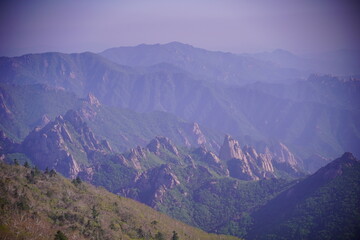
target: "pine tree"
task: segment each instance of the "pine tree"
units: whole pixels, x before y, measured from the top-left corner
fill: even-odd
[[[28,162],[26,161],[25,160],[24,167],[26,168],[30,168],[30,166]]]
[[[155,239],[158,240],[165,240],[164,234],[160,232],[157,232],[155,236]]]
[[[50,172],[50,177],[52,177],[56,175],[57,174],[55,170],[53,168]]]
[[[171,239],[174,240],[179,240],[179,239],[178,235],[176,231],[173,231],[173,235]]]
[[[68,239],[65,235],[65,234],[60,231],[56,231],[58,232],[55,234],[55,236],[54,240],[68,240]]]

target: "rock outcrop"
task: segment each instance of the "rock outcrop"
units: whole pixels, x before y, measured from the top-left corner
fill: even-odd
[[[8,119],[10,120],[14,118],[14,116],[7,103],[6,98],[7,100],[7,95],[6,91],[4,91],[1,87],[0,89],[0,115],[1,119]]]
[[[170,152],[176,156],[179,156],[179,154],[178,150],[175,145],[171,142],[171,140],[166,137],[157,136],[152,140],[150,142],[147,146],[147,148],[148,150],[156,155],[160,155],[161,151],[162,150],[166,150]]]
[[[135,184],[131,187],[138,189],[140,194],[136,194],[128,190],[131,189],[124,189],[120,191],[121,194],[139,201],[145,203],[150,206],[154,207],[155,203],[161,203],[165,195],[168,190],[173,188],[180,184],[180,182],[177,177],[172,171],[171,166],[165,164],[142,173],[135,180]]]
[[[225,161],[227,161],[231,159],[242,159],[244,155],[238,142],[232,138],[228,135],[226,135],[222,146],[221,146],[219,154],[219,157]]]
[[[289,173],[291,175],[297,176],[299,174],[301,167],[302,163],[300,159],[295,157],[293,153],[289,150],[287,146],[280,142],[276,142],[278,143],[273,144],[269,147],[266,147],[264,152],[260,155],[265,159],[271,159],[272,164],[279,170]]]
[[[142,148],[139,146],[138,146],[135,148],[130,149],[130,153],[128,154],[127,159],[131,164],[131,166],[138,170],[140,170],[142,169],[141,160],[144,159],[149,151],[147,148]]]
[[[104,154],[111,152],[111,148],[107,141],[99,142],[87,125],[76,111],[71,110],[67,112],[65,116],[58,116],[54,121],[50,122],[43,128],[35,128],[26,138],[21,145],[22,151],[29,156],[36,165],[42,169],[49,168],[53,168],[68,177],[76,177],[79,172],[87,169],[90,164],[89,161],[94,154],[92,153],[96,152]]]
[[[268,159],[264,159],[258,154],[254,148],[245,146],[242,150],[239,143],[228,135],[226,135],[222,146],[219,155],[222,160],[226,161],[229,169],[230,176],[244,180],[259,180],[260,178],[264,178],[273,177],[274,170],[272,164]]]
[[[217,155],[210,151],[208,151],[203,147],[198,147],[200,148],[196,149],[194,153],[199,156],[199,160],[206,163],[209,167],[219,174],[225,176],[229,176],[229,171],[224,163]]]
[[[87,96],[86,101],[92,106],[99,107],[101,105],[99,100],[91,93],[90,92]]]
[[[262,178],[270,178],[275,177],[275,169],[283,171],[291,175],[295,175],[299,173],[299,161],[289,150],[284,144],[280,143],[274,145],[270,148],[266,147],[264,153],[257,152],[255,148],[250,146],[245,146],[241,148],[239,143],[228,135],[226,135],[222,146],[220,150],[219,157],[226,162],[230,173],[230,176],[244,180],[258,180]]]

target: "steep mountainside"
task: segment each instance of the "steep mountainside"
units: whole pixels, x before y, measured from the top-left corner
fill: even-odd
[[[126,67],[118,65],[98,55],[90,53],[72,54],[46,53],[48,54],[27,55],[15,58],[4,58],[0,60],[1,81],[15,84],[45,83],[54,87],[60,87],[84,97],[90,92],[100,100],[103,104],[131,109],[138,112],[161,111],[169,112],[186,121],[193,122],[210,129],[214,129],[218,132],[230,134],[253,145],[257,142],[267,142],[271,139],[279,140],[290,147],[296,154],[305,159],[315,154],[330,158],[334,157],[345,151],[350,151],[358,155],[358,146],[360,142],[359,129],[358,82],[354,81],[349,82],[339,81],[335,84],[332,77],[309,78],[309,84],[296,83],[268,85],[256,84],[249,87],[240,87],[228,86],[222,82],[206,81],[206,78],[198,78],[191,72],[186,72],[170,66],[166,63],[151,67]],[[188,51],[195,53],[199,50],[187,46]],[[301,88],[296,87],[301,84]]]
[[[22,86],[0,83],[0,129],[5,132],[8,136],[17,141],[23,140],[34,127],[42,127],[47,124],[50,120],[72,108],[76,108],[80,106],[81,102],[74,94],[59,88],[52,88],[45,85],[38,84],[32,85]]]
[[[360,135],[358,134],[360,127],[359,123],[360,117],[358,97],[360,82],[354,81],[350,83],[338,81],[331,87],[328,86],[333,84],[333,79],[320,77],[315,79],[311,78],[310,81],[315,81],[315,83],[299,84],[304,86],[299,88],[295,85],[280,87],[271,94],[271,90],[277,87],[273,86],[266,87],[259,84],[255,87],[233,88],[228,91],[226,96],[235,104],[230,106],[236,111],[242,111],[246,119],[251,122],[253,127],[267,137],[279,140],[287,145],[296,153],[304,159],[314,154],[318,154],[328,158],[332,158],[344,151],[350,151],[357,155],[359,154]],[[307,98],[306,89],[314,89],[309,91],[313,93],[313,97]],[[321,94],[316,94],[316,92],[324,92]],[[319,97],[315,101],[314,96]],[[289,95],[296,96],[290,98]],[[330,102],[326,99],[332,99]],[[289,93],[285,93],[290,89]],[[338,90],[339,92],[334,94]]]
[[[221,158],[202,147],[190,149],[176,147],[171,140],[165,137],[156,137],[145,147],[138,146],[122,154],[114,152],[107,141],[99,141],[93,132],[83,120],[79,112],[72,110],[65,115],[58,117],[42,128],[36,129],[27,136],[21,145],[12,142],[4,136],[2,140],[3,146],[11,153],[22,152],[40,169],[53,168],[64,175],[72,178],[79,177],[96,185],[103,186],[112,192],[138,200],[188,223],[209,231],[218,231],[235,234],[242,236],[246,230],[242,229],[240,234],[231,227],[230,221],[259,204],[264,204],[265,200],[287,187],[288,182],[280,180],[264,180],[260,182],[245,184],[238,180],[232,180],[229,176],[246,180],[269,178],[284,176],[296,176],[300,174],[293,156],[286,147],[280,144],[282,148],[268,147],[265,153],[259,153],[252,147],[245,146],[241,149],[239,143],[227,136],[221,149]],[[223,197],[224,191],[212,191],[210,187],[215,183],[221,185],[226,189],[231,189],[234,185],[241,184],[244,188],[240,187],[229,199],[229,205],[222,206],[223,211],[211,211],[212,205],[203,198],[196,197],[203,191],[209,191],[219,202]],[[180,213],[173,207],[174,201],[185,208]],[[237,198],[243,198],[241,207],[237,202]],[[225,218],[222,212],[233,212]],[[242,172],[247,174],[239,175],[233,173]],[[212,219],[223,219],[218,223]],[[234,145],[233,150],[228,148],[229,145]],[[232,210],[235,206],[239,207],[237,211]],[[239,164],[232,165],[232,160]],[[232,152],[242,153],[237,155]],[[280,167],[282,162],[285,167]],[[229,160],[226,156],[232,156]]]
[[[0,239],[54,239],[56,235],[62,235],[72,239],[159,239],[169,239],[175,234],[181,239],[238,239],[234,237],[220,235],[208,234],[198,229],[188,226],[135,201],[114,195],[101,188],[96,188],[79,180],[70,181],[52,171],[44,173],[36,169],[31,169],[21,166],[10,166],[0,162]]]
[[[114,107],[110,107],[101,103],[94,95],[90,93],[84,98],[78,98],[73,94],[63,90],[43,85],[18,85],[0,84],[2,107],[0,110],[1,117],[0,128],[6,135],[18,142],[22,141],[35,127],[42,127],[59,115],[63,115],[70,109],[76,110],[81,117],[92,129],[96,135],[107,139],[115,151],[124,151],[136,145],[144,145],[154,137],[159,135],[169,137],[177,144],[181,146],[204,146],[212,150],[218,150],[222,135],[199,126],[196,122],[186,122],[179,119],[175,116],[171,114],[159,111],[144,113],[137,113],[128,109]]]
[[[358,239],[360,235],[360,229],[359,225],[360,217],[360,162],[350,153],[345,153],[342,157],[335,160],[319,170],[314,174],[282,193],[263,207],[253,214],[254,220],[254,224],[251,231],[248,236],[251,239]]]
[[[159,111],[139,113],[126,109],[111,107],[101,104],[94,96],[90,94],[85,101],[87,102],[77,111],[80,115],[89,125],[97,135],[106,138],[110,142],[113,147],[119,151],[123,151],[127,150],[131,147],[138,145],[145,145],[155,136],[164,136],[173,140],[177,145],[189,147],[195,147],[202,146],[214,151],[218,151],[221,137],[219,133],[200,127],[198,123],[194,122],[186,122],[169,113]],[[91,104],[90,96],[97,104]]]
[[[98,155],[106,155],[112,151],[110,145],[106,140],[98,141],[95,137],[93,133],[86,124],[75,111],[72,110],[67,112],[64,117],[60,116],[53,121],[48,123],[46,126],[40,129],[34,129],[25,139],[21,145],[23,151],[32,161],[35,165],[44,170],[46,167],[55,169],[65,175],[65,176],[74,178],[82,171],[86,171],[90,164],[89,160],[91,160]]]

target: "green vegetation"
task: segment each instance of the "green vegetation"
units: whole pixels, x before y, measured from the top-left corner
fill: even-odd
[[[340,175],[332,179],[326,180],[330,176],[336,174],[336,168],[329,169],[325,174],[319,174],[319,172],[301,182],[292,188],[277,197],[252,215],[253,219],[253,223],[252,230],[248,236],[251,239],[297,239],[301,240],[310,239],[349,239],[360,239],[360,233],[360,163],[358,162],[352,165],[343,164]]]
[[[55,234],[55,236],[54,240],[68,240],[68,239],[65,235],[65,234],[60,231],[56,231],[58,232]]]
[[[176,231],[177,239],[235,239],[237,238],[220,235],[208,234],[200,230],[186,225],[135,201],[114,195],[101,188],[94,187],[86,183],[74,184],[69,180],[57,174],[43,173],[35,169],[26,168],[20,165],[16,166],[0,163],[0,236],[4,239],[49,239],[49,236],[54,236],[50,239],[162,239],[171,239]]]
[[[0,92],[4,97],[4,103],[10,112],[9,115],[2,115],[0,125],[0,129],[5,132],[8,136],[17,141],[23,140],[31,130],[41,124],[41,119],[45,113],[49,119],[54,119],[57,115],[64,114],[67,110],[80,106],[80,102],[74,94],[63,90],[51,88],[41,84],[21,86],[23,85],[13,85],[1,83],[0,86]]]
[[[280,180],[274,179],[249,182],[228,178],[207,178],[203,183],[194,181],[192,185],[180,186],[168,192],[164,200],[156,205],[156,208],[171,216],[194,226],[198,227],[207,231],[233,235],[244,237],[247,233],[247,229],[251,223],[250,214],[256,209],[264,205],[275,196],[284,190],[290,187],[293,183],[285,180]]]

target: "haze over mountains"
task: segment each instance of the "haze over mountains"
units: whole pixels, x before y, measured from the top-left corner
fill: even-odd
[[[130,109],[137,112],[162,111],[171,113],[187,121],[195,122],[223,134],[228,133],[240,139],[254,142],[274,138],[285,143],[305,158],[317,153],[332,158],[347,150],[358,154],[359,136],[355,134],[359,131],[357,123],[359,118],[358,107],[359,99],[358,94],[359,82],[355,80],[346,80],[323,76],[313,76],[307,81],[292,81],[283,71],[294,71],[288,69],[275,67],[268,63],[256,60],[253,58],[203,50],[179,43],[171,43],[164,45],[142,45],[131,48],[109,49],[101,54],[119,63],[133,65],[130,67],[119,65],[93,53],[71,54],[45,53],[12,58],[1,58],[0,69],[3,74],[2,83],[22,85],[37,84],[45,84],[50,87],[63,89],[74,93],[81,97],[91,93],[106,105]],[[266,83],[259,83],[260,79],[266,79]],[[277,73],[282,78],[276,78]],[[332,119],[329,123],[326,119]]]
[[[119,195],[137,200],[184,222],[207,231],[257,239],[269,239],[273,236],[288,238],[301,231],[301,239],[306,239],[321,228],[327,237],[338,231],[349,239],[360,234],[354,223],[358,220],[359,209],[352,205],[360,199],[351,189],[357,189],[358,163],[355,156],[360,156],[360,82],[356,58],[350,65],[347,53],[343,52],[344,64],[337,64],[338,58],[330,57],[323,61],[322,57],[305,59],[284,51],[251,55],[209,51],[177,42],[165,44],[112,48],[98,54],[89,52],[76,54],[46,53],[0,58],[0,152],[2,161],[11,162],[15,158],[22,163],[27,161],[41,170],[54,169],[66,177],[82,179]],[[347,222],[342,221],[343,215],[334,213],[349,234],[331,227],[332,221],[321,224],[314,220],[305,228],[296,228],[302,220],[297,214],[309,214],[306,201],[334,188],[338,191],[338,182],[344,181],[343,190],[352,200],[343,204],[343,210],[357,213]],[[265,217],[285,201],[283,196],[294,191],[300,196],[275,223]],[[312,193],[303,192],[304,185],[318,186]],[[325,195],[324,206],[329,206],[334,196]],[[324,171],[332,176],[324,182],[319,180]],[[342,75],[337,77],[320,73],[329,73]],[[322,213],[312,217],[323,219]],[[335,163],[328,163],[342,155]],[[285,224],[288,230],[283,232]]]

